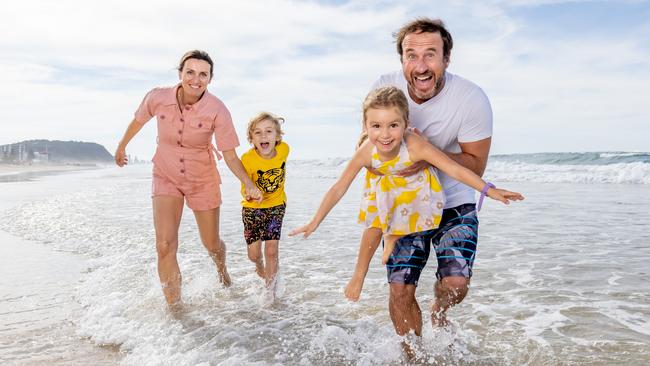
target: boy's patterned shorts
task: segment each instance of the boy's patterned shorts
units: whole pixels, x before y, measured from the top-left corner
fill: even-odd
[[[286,204],[280,205],[268,208],[252,208],[242,207],[242,218],[244,225],[244,235],[247,245],[249,245],[257,241],[276,240],[280,240],[283,219],[285,212]]]

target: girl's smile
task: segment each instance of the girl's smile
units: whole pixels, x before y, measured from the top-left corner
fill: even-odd
[[[376,147],[382,161],[394,158],[399,153],[399,149],[402,142],[407,123],[404,119],[402,114],[396,106],[384,108],[369,108],[365,114],[365,127],[368,134],[368,138],[372,144]]]

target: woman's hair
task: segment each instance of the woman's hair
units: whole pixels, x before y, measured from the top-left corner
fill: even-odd
[[[284,118],[276,116],[268,112],[260,112],[251,119],[248,124],[247,131],[247,138],[250,144],[252,141],[252,135],[256,125],[264,120],[268,120],[272,121],[276,129],[276,132],[279,139],[276,143],[277,146],[282,140],[282,136],[284,133],[280,125],[284,123]]]
[[[357,144],[357,149],[367,139],[366,122],[366,114],[369,109],[386,108],[395,107],[398,109],[407,126],[409,123],[409,110],[407,98],[403,92],[398,88],[394,86],[384,86],[372,90],[366,97],[363,103],[363,129]]]
[[[213,72],[213,62],[207,52],[199,50],[192,50],[187,52],[182,56],[178,67],[178,71],[181,72],[183,68],[186,61],[190,59],[196,59],[206,61],[210,66],[210,79],[212,78]]]

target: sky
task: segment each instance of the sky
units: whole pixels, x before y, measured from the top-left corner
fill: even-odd
[[[239,155],[250,147],[244,135],[247,121],[259,111],[268,111],[285,118],[285,139],[292,148],[292,159],[350,157],[361,128],[361,103],[374,81],[382,74],[402,69],[392,35],[403,24],[419,16],[443,19],[455,40],[448,71],[475,82],[488,94],[495,115],[491,154],[548,152],[621,151],[650,151],[650,1],[485,0],[481,1],[293,1],[281,0],[247,1],[196,0],[191,2],[158,0],[123,1],[25,0],[4,3],[0,16],[0,108],[3,112],[0,145],[34,138],[99,142],[112,153],[146,92],[156,86],[171,86],[178,82],[177,64],[182,54],[191,49],[207,50],[215,62],[214,77],[208,89],[227,104],[240,138]],[[141,159],[151,159],[156,145],[156,123],[151,120],[131,142],[126,152]]]

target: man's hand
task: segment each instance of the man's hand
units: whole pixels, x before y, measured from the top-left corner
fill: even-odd
[[[427,168],[429,165],[427,161],[421,160],[400,171],[399,170],[396,174],[400,176],[404,176],[404,177],[413,175],[422,170]]]

